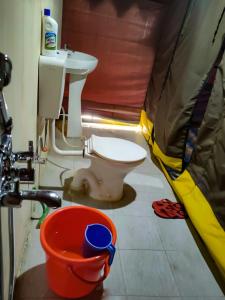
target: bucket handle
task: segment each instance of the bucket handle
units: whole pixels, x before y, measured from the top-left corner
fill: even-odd
[[[72,274],[82,281],[89,284],[95,284],[95,285],[100,283],[105,280],[109,273],[110,269],[109,263],[107,262],[105,262],[104,269],[104,273],[99,280],[95,281],[91,281],[84,278],[80,276],[72,266],[68,266],[69,269]]]

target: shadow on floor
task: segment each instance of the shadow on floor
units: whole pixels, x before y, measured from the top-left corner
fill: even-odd
[[[16,281],[14,295],[14,300],[25,298],[29,299],[34,298],[42,298],[40,299],[49,298],[57,298],[57,297],[54,293],[49,290],[47,283],[47,278],[45,268],[45,264],[41,264],[30,269],[19,276]]]
[[[52,292],[49,288],[47,282],[47,276],[46,272],[45,263],[37,266],[30,269],[18,277],[16,281],[14,293],[14,300],[29,299],[63,299]],[[85,297],[79,298],[85,300],[98,300],[102,299],[104,291],[103,285],[99,285],[92,293]]]
[[[130,185],[126,184],[124,184],[124,194],[121,200],[116,202],[102,201],[92,199],[90,196],[83,191],[75,191],[70,189],[70,183],[72,182],[73,178],[74,177],[70,177],[70,178],[65,179],[64,186],[63,199],[70,202],[84,205],[88,205],[88,206],[101,209],[118,208],[123,207],[134,201],[136,197],[136,192]]]

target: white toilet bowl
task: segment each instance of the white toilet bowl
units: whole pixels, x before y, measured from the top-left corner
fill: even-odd
[[[91,164],[89,168],[78,170],[75,174],[71,185],[71,189],[76,190],[80,190],[85,189],[92,198],[97,200],[112,201],[116,201],[121,199],[123,195],[123,191],[124,177],[132,170],[139,165],[145,160],[147,153],[141,146],[127,140],[109,137],[100,137],[93,134],[85,143],[85,150],[84,152],[85,156],[91,160]]]

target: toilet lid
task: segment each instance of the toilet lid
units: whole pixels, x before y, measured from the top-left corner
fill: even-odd
[[[129,141],[124,139],[108,137],[101,137],[94,135],[92,135],[90,139],[87,141],[89,141],[88,145],[89,151],[90,153],[94,153],[103,158],[115,161],[128,163],[131,162],[136,162],[144,159],[147,155],[147,153],[145,149],[135,143]]]

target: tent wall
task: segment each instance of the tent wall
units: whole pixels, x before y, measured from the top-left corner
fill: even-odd
[[[194,152],[190,165],[188,169],[201,190],[207,198],[214,211],[214,213],[225,230],[225,101],[224,97],[225,87],[225,63],[224,61],[220,64],[213,90],[205,115],[204,121],[199,131],[197,142],[197,146]],[[225,28],[225,22],[223,22],[222,27]]]
[[[150,119],[154,122],[157,108],[157,104],[160,98],[163,86],[173,54],[180,31],[182,27],[182,23],[184,19],[186,12],[188,8],[189,0],[182,0],[184,1],[176,0],[170,1],[166,15],[164,21],[165,26],[162,27],[161,34],[159,42],[157,49],[157,53],[147,93],[146,110]]]
[[[169,14],[168,27],[163,30],[149,87],[141,122],[144,134],[153,148],[153,152],[160,162],[163,170],[172,186],[180,199],[184,204],[193,223],[203,239],[219,268],[225,278],[225,180],[225,69],[224,54],[221,48],[225,43],[225,2],[221,0],[214,1],[206,0],[189,0],[182,4],[175,0],[171,5],[180,9]],[[193,117],[197,113],[201,121],[196,129],[189,164],[184,163],[185,151],[189,142],[188,135],[193,125]],[[202,96],[203,87],[207,87],[204,100],[199,102],[200,91]],[[222,59],[217,60],[219,52],[223,53]],[[168,36],[172,27],[171,38]],[[172,25],[176,19],[177,26]],[[211,73],[215,75],[212,80]]]
[[[63,0],[62,47],[65,43],[70,48],[79,51],[89,53],[95,56],[99,59],[99,63],[96,69],[89,77],[85,86],[82,97],[83,110],[88,113],[94,112],[98,114],[120,118],[134,120],[139,120],[139,115],[145,99],[146,92],[154,61],[161,28],[168,5],[170,0],[127,0],[123,1],[117,0],[105,0],[101,1],[93,0],[85,0],[79,1]]]
[[[181,158],[183,156],[187,125],[189,121],[195,101],[194,97],[196,96],[208,72],[212,65],[221,45],[221,40],[219,33],[214,45],[212,42],[217,25],[224,5],[224,1],[197,0],[193,1],[189,0],[190,4],[186,19],[182,29],[170,68],[163,92],[162,89],[165,78],[164,72],[160,75],[159,70],[164,68],[165,64],[165,59],[161,58],[159,54],[156,58],[158,67],[154,70],[149,88],[150,91],[154,90],[153,83],[157,81],[159,87],[158,91],[149,96],[146,106],[146,110],[149,111],[147,107],[151,106],[156,107],[154,127],[155,129],[155,137],[160,148],[163,152],[169,156]],[[184,16],[184,12],[188,4],[186,0],[186,7],[180,5],[180,12],[175,10],[174,13]],[[163,45],[163,49],[170,49],[171,42],[168,38],[168,33],[167,29],[165,33],[168,40],[167,45]],[[164,43],[164,35],[161,39],[161,44]],[[179,25],[183,22],[179,19]],[[179,33],[179,27],[175,30]],[[174,15],[170,15],[172,20]],[[170,53],[172,56],[172,49]],[[167,57],[169,61],[171,58]]]
[[[219,23],[224,7],[224,1],[213,2],[204,0],[198,1],[190,1],[190,6],[186,6],[189,10],[182,28],[167,79],[164,88],[165,70],[161,75],[160,70],[160,65],[165,65],[164,60],[158,62],[158,68],[154,68],[152,79],[149,90],[155,91],[148,94],[146,106],[149,113],[149,118],[154,120],[154,129],[155,139],[159,147],[163,153],[169,156],[183,159],[188,129],[194,106],[196,102],[196,96],[199,92],[207,75],[212,67],[220,50],[224,38],[225,30],[225,18],[222,18],[220,24]],[[211,96],[208,104],[203,121],[199,130],[196,143],[197,145],[189,169],[202,191],[209,200],[222,225],[225,226],[225,209],[223,206],[225,188],[223,185],[225,176],[224,153],[225,145],[222,138],[224,130],[224,65],[222,60],[218,69]],[[160,84],[161,90],[154,87],[154,82],[157,80]],[[165,43],[162,35],[162,43]],[[180,33],[178,27],[176,32]],[[173,55],[172,51],[169,52]]]

